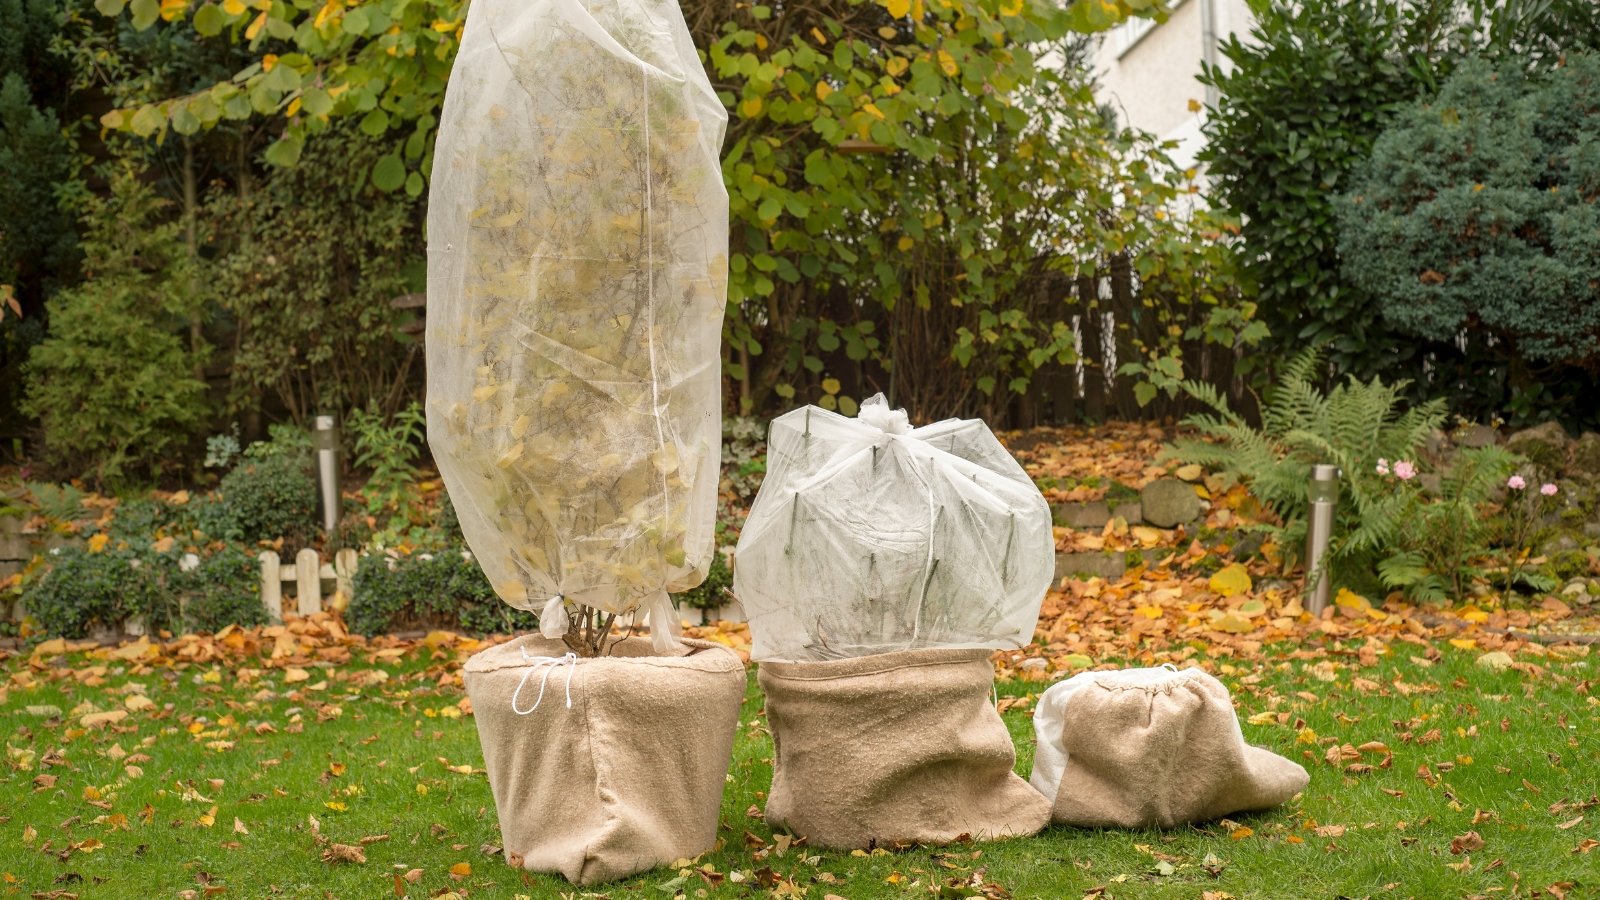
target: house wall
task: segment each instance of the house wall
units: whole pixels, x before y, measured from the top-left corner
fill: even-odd
[[[1180,144],[1172,154],[1181,165],[1191,166],[1204,141],[1200,130],[1205,114],[1189,109],[1191,99],[1203,105],[1213,99],[1198,79],[1206,52],[1201,9],[1209,1],[1214,14],[1213,26],[1218,43],[1231,33],[1247,33],[1252,19],[1246,0],[1176,0],[1166,23],[1155,24],[1146,20],[1131,20],[1103,35],[1093,56],[1098,78],[1097,99],[1115,109],[1121,122]],[[1216,62],[1225,68],[1228,61],[1217,52]]]

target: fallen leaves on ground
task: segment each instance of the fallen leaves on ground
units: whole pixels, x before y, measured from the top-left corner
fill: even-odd
[[[1397,594],[1373,599],[1342,589],[1322,614],[1312,616],[1301,604],[1299,574],[1285,575],[1277,561],[1277,549],[1268,541],[1245,559],[1233,559],[1234,529],[1259,524],[1266,515],[1243,487],[1190,468],[1156,462],[1162,443],[1172,436],[1166,428],[1140,424],[1114,424],[1088,428],[1044,429],[1002,436],[1051,501],[1099,501],[1118,485],[1135,491],[1157,477],[1174,476],[1193,482],[1206,501],[1203,519],[1190,528],[1158,529],[1112,518],[1101,530],[1056,528],[1059,551],[1139,551],[1122,578],[1063,578],[1045,597],[1036,635],[1038,647],[995,655],[1000,676],[1049,681],[1089,665],[1183,663],[1201,659],[1208,668],[1246,664],[1266,658],[1269,648],[1293,647],[1289,657],[1307,664],[1329,663],[1316,674],[1321,680],[1347,682],[1360,691],[1386,692],[1397,688],[1360,676],[1358,671],[1395,652],[1427,660],[1441,643],[1476,654],[1479,665],[1496,671],[1514,667],[1537,678],[1547,657],[1580,658],[1588,655],[1588,645],[1560,645],[1560,633],[1600,635],[1600,610],[1583,617],[1554,597],[1526,608],[1499,608],[1493,596],[1444,607],[1418,607]],[[740,644],[744,636],[738,628],[725,628],[725,641]],[[1530,632],[1555,635],[1548,643],[1526,639]],[[697,632],[716,640],[716,627]],[[1028,659],[1043,659],[1044,666],[1024,666]],[[1202,531],[1218,537],[1200,540]]]

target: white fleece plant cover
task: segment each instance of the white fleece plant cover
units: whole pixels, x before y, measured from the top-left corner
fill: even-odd
[[[1014,648],[1031,640],[1041,604],[1054,574],[1054,542],[1048,505],[1032,481],[982,421],[952,419],[912,429],[903,410],[890,410],[881,393],[864,402],[854,419],[808,405],[773,421],[768,442],[768,470],[738,542],[733,586],[748,615],[756,660],[817,661],[920,648]]]
[[[427,339],[429,440],[465,534],[499,596],[513,607],[544,613],[543,629],[558,636],[566,627],[563,602],[615,613],[647,608],[655,621],[675,621],[667,594],[700,584],[711,558],[720,443],[720,331],[726,296],[727,204],[719,157],[727,117],[702,68],[676,0],[473,0],[447,92],[435,151],[430,198]]]

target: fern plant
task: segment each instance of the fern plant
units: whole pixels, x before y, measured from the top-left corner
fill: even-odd
[[[1342,472],[1341,494],[1335,517],[1335,533],[1327,560],[1336,583],[1358,586],[1373,585],[1377,560],[1390,556],[1408,497],[1395,491],[1378,470],[1379,460],[1413,459],[1430,433],[1445,421],[1445,407],[1440,399],[1404,409],[1401,399],[1409,383],[1349,380],[1325,392],[1318,386],[1326,363],[1321,349],[1311,349],[1294,358],[1284,369],[1282,380],[1261,402],[1262,424],[1257,429],[1232,410],[1215,387],[1199,381],[1180,381],[1178,388],[1210,409],[1183,421],[1198,432],[1198,437],[1179,439],[1165,447],[1162,457],[1200,465],[1235,476],[1277,518],[1276,538],[1290,564],[1298,562],[1304,546],[1308,508],[1309,466],[1318,463],[1335,464]]]

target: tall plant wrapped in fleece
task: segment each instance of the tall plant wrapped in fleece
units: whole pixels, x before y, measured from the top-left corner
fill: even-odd
[[[598,655],[613,617],[643,608],[650,611],[659,648],[672,645],[670,593],[697,586],[710,565],[720,443],[719,344],[726,289],[727,200],[718,157],[727,118],[698,61],[681,13],[671,0],[536,0],[532,3],[480,0],[472,9],[442,115],[429,211],[428,436],[466,537],[501,599],[541,615],[541,630],[583,656]]]

